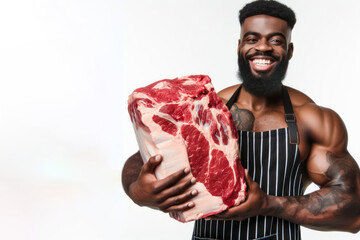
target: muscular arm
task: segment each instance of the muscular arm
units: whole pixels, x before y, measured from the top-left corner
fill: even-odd
[[[355,161],[347,151],[347,135],[345,127],[339,117],[331,110],[315,107],[315,118],[310,117],[309,129],[313,139],[313,146],[307,161],[307,169],[310,179],[320,187],[320,190],[314,192],[304,196],[290,197],[280,197],[268,196],[268,201],[270,208],[268,215],[276,216],[305,226],[313,229],[322,230],[334,230],[354,232],[358,232],[360,228],[360,173],[359,168]]]
[[[304,196],[292,197],[277,197],[269,196],[268,198],[273,210],[268,214],[280,217],[316,230],[336,230],[354,232],[358,232],[360,227],[359,172],[358,167],[355,162],[349,154],[335,154],[328,152],[327,159],[330,165],[324,174],[328,180],[325,185],[321,186],[320,190]]]
[[[307,162],[307,172],[311,180],[315,183],[320,186],[319,190],[304,196],[284,197],[266,195],[259,187],[258,183],[254,182],[246,172],[245,176],[248,186],[248,197],[246,201],[238,206],[233,207],[222,213],[212,217],[214,219],[227,219],[240,220],[259,215],[274,216],[314,229],[327,231],[328,230],[346,231],[354,233],[360,231],[360,172],[358,166],[347,150],[347,135],[345,127],[339,117],[333,111],[317,107],[311,106],[309,112],[305,114],[309,125],[309,132],[312,137],[312,147]]]
[[[193,207],[195,203],[191,202],[191,198],[197,195],[197,191],[189,189],[195,182],[195,179],[189,177],[190,169],[182,169],[161,180],[157,179],[155,175],[155,169],[162,162],[162,157],[159,155],[151,157],[144,165],[139,152],[137,152],[128,159],[125,164],[122,173],[122,183],[126,193],[134,202],[140,206],[145,206],[165,212],[178,211],[184,211]]]

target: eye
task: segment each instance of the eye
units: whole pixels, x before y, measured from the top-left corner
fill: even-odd
[[[272,40],[271,38],[269,42],[274,45],[281,45],[283,42],[283,40],[279,38],[272,38]]]
[[[256,43],[257,41],[257,39],[253,37],[250,37],[246,39],[246,42],[250,44]]]

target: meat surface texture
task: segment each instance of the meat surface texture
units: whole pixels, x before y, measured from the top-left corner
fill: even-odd
[[[186,222],[206,217],[223,211],[234,205],[240,204],[246,198],[246,184],[244,178],[244,171],[240,163],[239,155],[238,134],[232,121],[231,114],[223,102],[216,94],[208,76],[204,75],[193,75],[179,78],[160,80],[145,87],[137,89],[128,97],[128,109],[135,131],[142,158],[145,163],[152,155],[161,154],[164,159],[155,171],[156,177],[162,179],[175,172],[186,167],[191,168],[191,174],[198,180],[193,187],[198,190],[199,194],[193,198],[196,207],[183,212],[171,212],[170,216],[182,222]]]

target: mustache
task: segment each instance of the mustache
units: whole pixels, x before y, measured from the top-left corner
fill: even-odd
[[[277,61],[281,60],[280,59],[280,57],[276,56],[271,53],[267,52],[255,52],[255,53],[247,55],[246,58],[247,59],[249,59],[255,56],[267,56],[272,58],[276,60]]]

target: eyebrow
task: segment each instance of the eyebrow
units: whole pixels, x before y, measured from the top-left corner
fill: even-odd
[[[280,36],[286,40],[287,40],[287,39],[283,33],[279,32],[276,32],[272,33],[266,36],[269,38],[273,37],[274,36]],[[256,32],[246,32],[243,37],[244,38],[249,35],[252,35],[258,36],[262,35]]]

